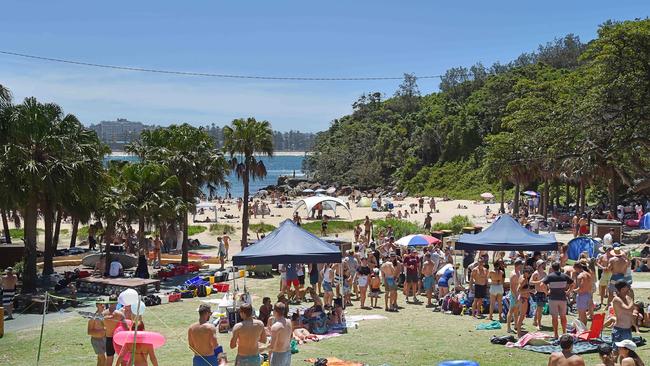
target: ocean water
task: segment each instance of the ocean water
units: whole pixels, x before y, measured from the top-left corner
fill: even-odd
[[[267,171],[267,176],[262,179],[250,181],[250,192],[253,194],[264,187],[276,184],[279,176],[291,176],[295,173],[297,177],[303,176],[302,165],[305,156],[275,156],[273,157],[262,157],[260,158],[265,164]],[[236,174],[232,173],[227,178],[230,184],[229,191],[233,197],[239,197],[243,196],[243,186],[242,181],[238,180]],[[105,157],[105,162],[113,160],[117,160],[137,162],[139,160],[137,157],[128,155],[114,155]],[[219,188],[218,195],[223,196],[227,193],[225,188]],[[204,190],[206,194],[208,190]]]

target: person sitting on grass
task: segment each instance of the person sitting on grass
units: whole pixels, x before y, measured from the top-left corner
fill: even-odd
[[[615,344],[618,348],[620,359],[620,366],[645,366],[644,362],[640,358],[636,352],[637,346],[632,340],[627,339],[622,341]]]
[[[584,366],[585,364],[584,359],[580,356],[573,353],[573,349],[574,341],[572,335],[565,334],[560,337],[560,342],[561,352],[553,352],[549,358],[548,366]]]
[[[616,366],[616,362],[617,356],[613,353],[613,349],[611,344],[606,343],[601,343],[598,347],[598,351],[599,357],[602,363],[595,366]]]
[[[259,320],[263,322],[263,324],[267,325],[273,309],[273,306],[269,297],[264,297],[263,300],[263,304],[260,306],[259,311]]]

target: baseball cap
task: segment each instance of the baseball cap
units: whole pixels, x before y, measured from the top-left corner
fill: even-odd
[[[538,266],[545,264],[545,261],[541,259],[540,259],[536,261],[536,267],[540,267]]]
[[[620,348],[627,348],[628,350],[635,351],[637,348],[637,346],[632,340],[626,339],[620,342],[615,342],[615,345]]]
[[[523,265],[524,263],[524,262],[521,258],[517,258],[514,262],[515,267],[517,265]]]

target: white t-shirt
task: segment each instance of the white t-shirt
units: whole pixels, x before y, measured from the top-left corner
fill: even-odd
[[[612,234],[608,232],[608,233],[604,235],[603,240],[603,245],[607,247],[611,247],[613,243],[613,239]]]
[[[118,261],[112,261],[110,265],[109,275],[112,277],[117,277],[119,276],[122,269],[123,268],[121,263]]]

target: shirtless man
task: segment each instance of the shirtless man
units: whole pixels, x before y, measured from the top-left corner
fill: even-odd
[[[561,352],[553,352],[549,358],[548,366],[584,366],[585,364],[584,359],[580,356],[573,353],[573,336],[566,334],[560,337],[560,346],[562,350]]]
[[[225,254],[225,260],[228,261],[228,257],[230,241],[231,239],[227,233],[228,232],[224,231],[222,236],[223,244],[224,242]]]
[[[115,351],[112,338],[115,330],[122,321],[124,317],[122,313],[116,310],[117,300],[117,295],[111,295],[109,298],[109,304],[108,309],[104,310],[103,314],[104,318],[104,324],[106,347],[106,366],[112,366],[115,353]]]
[[[426,293],[427,299],[427,307],[432,307],[433,305],[431,301],[434,288],[435,280],[435,274],[436,266],[431,259],[431,254],[427,252],[424,256],[424,261],[422,265],[423,289]]]
[[[372,225],[371,221],[368,216],[365,217],[364,226],[364,234],[366,242],[368,242],[369,243],[371,239],[371,231]]]
[[[290,343],[293,335],[292,324],[288,319],[284,317],[286,305],[282,301],[275,304],[273,312],[273,323],[270,328],[271,341],[269,346],[270,362],[270,366],[291,366],[291,350]]]
[[[397,282],[396,277],[398,272],[396,267],[394,263],[396,260],[396,255],[393,251],[389,256],[388,260],[384,261],[380,268],[384,281],[384,285],[386,289],[385,294],[385,311],[397,311],[397,306],[396,302],[397,296]],[[389,305],[389,297],[390,299],[390,308]]]
[[[629,261],[620,247],[616,247],[609,252],[608,270],[609,270],[611,274],[609,286],[608,288],[609,292],[608,299],[608,303],[611,303],[613,297],[615,292],[615,288],[614,286],[617,281],[625,279],[625,275],[628,267]]]
[[[608,290],[609,282],[611,278],[611,273],[609,270],[609,258],[608,251],[609,247],[604,246],[601,248],[602,252],[597,256],[596,265],[600,272],[600,276],[598,284],[600,299],[600,304],[605,306],[605,299],[607,294],[608,302],[606,306],[609,306],[609,301]]]
[[[104,304],[98,302],[96,305],[96,311],[92,318],[87,322],[87,333],[91,338],[91,344],[97,357],[97,366],[105,366],[106,362],[106,349],[105,332],[102,318],[102,314],[104,310]]]
[[[502,298],[504,293],[505,267],[503,260],[499,259],[494,263],[494,267],[492,271],[490,271],[488,275],[490,280],[490,299],[489,320],[493,320],[494,305],[496,302],[497,306],[499,319],[500,322],[502,320],[503,304]]]
[[[626,339],[632,339],[633,311],[634,306],[633,299],[629,296],[630,288],[629,284],[624,280],[619,280],[614,284],[615,292],[612,301],[612,305],[614,309],[616,320],[612,330],[612,343],[620,342]],[[616,346],[614,343],[613,347],[616,351]]]
[[[520,259],[516,259],[514,263],[514,270],[510,277],[510,284],[509,307],[507,316],[506,320],[507,328],[508,333],[512,332],[511,324],[518,315],[519,311],[518,294],[518,284],[521,276],[521,272],[524,262]]]
[[[233,327],[232,336],[230,343],[230,348],[233,349],[237,348],[238,353],[235,362],[235,366],[260,366],[261,360],[260,358],[258,342],[266,343],[266,335],[264,325],[261,321],[252,318],[252,308],[250,304],[242,304],[239,310],[239,314],[242,321]]]
[[[485,266],[484,257],[480,257],[478,266],[472,270],[471,277],[469,285],[474,287],[474,300],[472,306],[472,313],[474,317],[479,317],[481,314],[481,308],[483,301],[487,296],[487,292],[488,270]]]
[[[542,325],[541,324],[542,314],[544,306],[547,302],[547,291],[546,287],[542,281],[547,275],[545,271],[546,267],[545,260],[540,259],[535,263],[536,267],[536,270],[531,277],[530,284],[534,284],[536,293],[532,296],[536,304],[536,311],[534,317],[533,326],[536,326],[537,331],[541,330]]]
[[[188,330],[188,343],[190,348],[194,353],[193,366],[219,366],[219,361],[217,356],[214,349],[218,347],[217,332],[217,328],[209,321],[212,314],[211,307],[207,304],[201,304],[198,309],[199,317],[199,321],[191,325]]]
[[[2,303],[4,310],[7,316],[4,320],[9,320],[13,319],[13,301],[16,291],[17,280],[17,276],[13,273],[13,269],[11,267],[7,267],[4,274],[1,279],[2,292],[3,294],[2,299]]]
[[[159,267],[161,262],[161,252],[163,243],[159,236],[160,235],[156,235],[154,242],[154,259],[156,262],[156,266],[158,266],[153,268],[155,268]]]
[[[574,269],[577,274],[576,279],[576,288],[574,291],[576,294],[576,303],[579,319],[583,324],[587,325],[587,314],[593,303],[593,296],[592,292],[593,286],[593,276],[589,270],[589,260],[583,258],[574,264]]]

